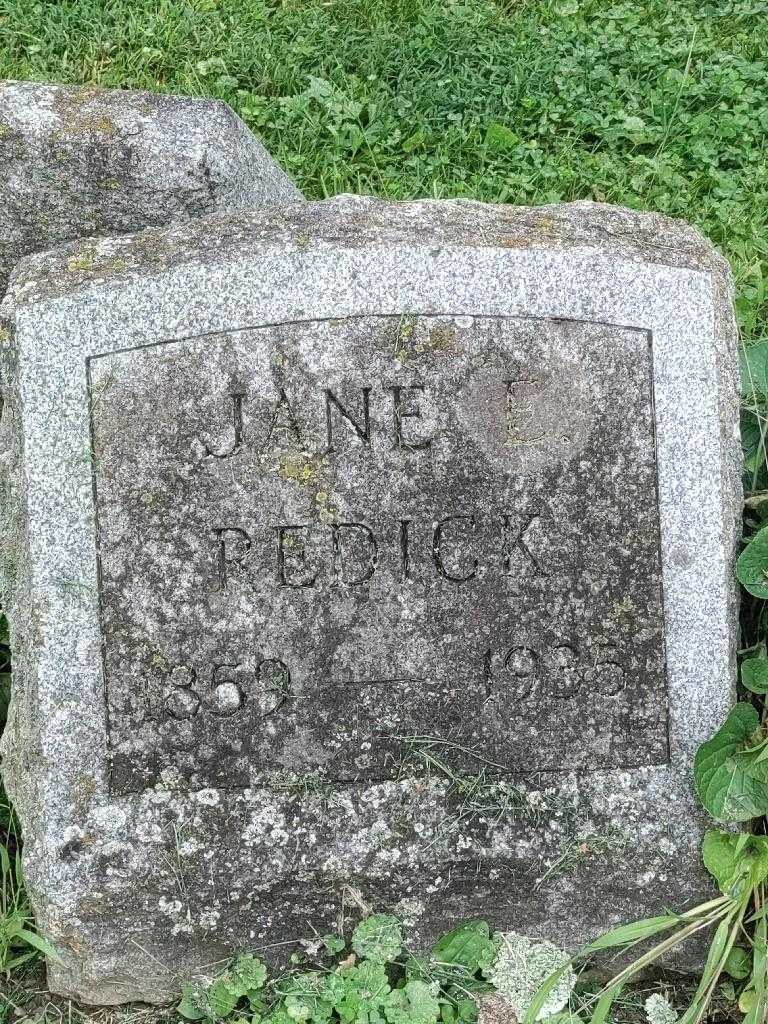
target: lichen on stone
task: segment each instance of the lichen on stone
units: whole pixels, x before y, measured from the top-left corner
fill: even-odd
[[[317,466],[311,456],[304,453],[294,456],[286,456],[280,461],[279,474],[283,479],[295,481],[302,484],[310,484],[315,482],[317,478]]]
[[[90,252],[82,252],[69,257],[67,263],[69,272],[89,271],[94,268],[94,255]]]

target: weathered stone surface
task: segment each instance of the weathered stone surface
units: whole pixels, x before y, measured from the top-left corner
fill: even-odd
[[[706,821],[690,789],[693,752],[722,719],[732,698],[735,610],[732,564],[739,514],[736,348],[726,265],[694,230],[665,218],[587,204],[528,210],[459,202],[403,204],[344,197],[94,242],[89,266],[77,262],[80,243],[24,261],[4,303],[9,381],[3,419],[9,515],[4,547],[18,678],[4,749],[4,774],[25,826],[28,883],[41,925],[66,963],[50,970],[54,989],[94,1001],[161,1000],[187,975],[243,946],[280,958],[311,928],[333,928],[350,886],[366,904],[416,915],[414,945],[467,916],[574,946],[607,925],[683,905],[709,891],[698,848]]]
[[[138,92],[8,81],[0,83],[0,295],[4,291],[9,272],[22,256],[80,237],[130,232],[209,214],[299,199],[301,194],[252,133],[227,105],[217,101]],[[87,265],[88,249],[84,248],[80,259]]]

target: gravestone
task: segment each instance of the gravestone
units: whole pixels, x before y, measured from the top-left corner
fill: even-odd
[[[4,292],[8,274],[21,257],[80,237],[130,232],[213,213],[302,199],[302,195],[243,122],[221,101],[151,94],[146,92],[8,81],[0,83],[0,295]],[[84,244],[78,257],[86,266],[91,257],[88,246]]]
[[[9,513],[4,544],[17,673],[3,772],[24,826],[27,879],[40,925],[63,959],[49,968],[52,989],[94,1002],[168,999],[179,982],[242,947],[279,961],[303,938],[348,924],[362,906],[395,912],[410,922],[414,949],[466,917],[573,946],[607,927],[709,894],[698,848],[706,822],[691,789],[692,754],[723,718],[732,699],[736,613],[732,571],[739,516],[737,359],[728,270],[709,244],[684,223],[587,203],[528,210],[452,201],[402,204],[345,196],[93,242],[92,264],[78,265],[79,242],[22,263],[3,308],[9,337],[3,426]]]

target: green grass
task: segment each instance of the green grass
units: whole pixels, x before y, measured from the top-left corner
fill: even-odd
[[[761,287],[768,261],[768,101],[768,4],[749,0],[648,0],[644,2],[467,0],[135,0],[0,0],[0,76],[130,87],[221,97],[235,108],[313,198],[350,190],[398,198],[466,196],[498,202],[531,203],[587,197],[664,211],[696,222],[731,257],[741,285],[741,317],[750,337],[765,331],[766,300]]]

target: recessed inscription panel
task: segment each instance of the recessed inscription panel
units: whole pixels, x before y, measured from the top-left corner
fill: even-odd
[[[162,344],[89,360],[112,791],[125,793],[179,777],[195,788],[267,784],[276,771],[322,771],[338,781],[391,777],[399,772],[404,742],[415,736],[441,737],[511,771],[586,770],[664,763],[668,754],[650,339],[645,331],[581,323],[502,318],[401,316],[294,323]]]

